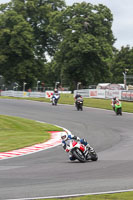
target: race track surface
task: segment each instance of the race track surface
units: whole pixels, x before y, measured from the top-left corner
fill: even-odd
[[[22,100],[0,99],[0,114],[6,115],[17,116],[30,119],[42,121],[61,126],[71,131],[71,133],[87,139],[90,145],[94,147],[98,154],[99,160],[96,162],[83,163],[75,162],[70,162],[68,156],[63,150],[61,145],[50,149],[24,156],[4,160],[0,160],[0,199],[4,200],[11,199],[29,198],[68,195],[88,193],[92,193],[112,191],[133,189],[133,115],[131,114],[123,113],[123,116],[116,116],[113,111],[109,111],[84,107],[83,111],[77,111],[74,106],[63,105],[53,106],[51,104],[31,101]]]

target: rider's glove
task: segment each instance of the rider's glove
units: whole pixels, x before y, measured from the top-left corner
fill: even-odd
[[[69,149],[64,150],[67,152],[69,152]]]

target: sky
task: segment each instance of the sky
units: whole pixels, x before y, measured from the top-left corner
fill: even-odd
[[[133,8],[133,0],[65,0],[65,1],[68,6],[73,4],[74,3],[80,3],[84,1],[85,2],[97,5],[98,4],[102,4],[108,7],[113,15],[113,21],[112,28],[113,34],[116,39],[116,41],[114,45],[117,49],[119,49],[123,46],[127,46],[128,45],[131,47],[133,47]],[[0,4],[9,2],[11,0],[0,0]]]

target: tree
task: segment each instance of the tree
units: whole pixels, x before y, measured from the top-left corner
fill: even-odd
[[[14,11],[7,11],[6,14],[0,16],[0,25],[2,28],[0,34],[0,45],[1,43],[0,50],[0,57],[1,57],[0,61],[0,65],[1,73],[5,78],[6,82],[11,81],[11,82],[15,81],[19,83],[19,84],[23,84],[21,83],[26,80],[26,77],[30,76],[29,80],[32,84],[32,78],[34,77],[33,72],[36,66],[35,65],[36,62],[34,58],[33,44],[34,38],[32,29],[29,24],[25,21],[21,15],[19,15]]]
[[[110,69],[110,63],[112,55],[113,49],[113,45],[115,40],[111,28],[113,19],[112,15],[110,11],[107,7],[100,4],[98,6],[83,2],[82,4],[77,3],[72,6],[68,7],[63,11],[54,17],[52,22],[57,24],[56,29],[58,33],[62,35],[62,38],[60,43],[59,48],[55,55],[54,59],[56,64],[56,68],[58,68],[58,74],[60,74],[60,79],[69,81],[72,86],[76,87],[77,82],[81,81],[83,85],[94,84],[101,82],[107,81],[111,76]]]
[[[14,82],[18,82],[22,87],[23,82],[27,82],[27,87],[32,87],[37,80],[41,80],[45,83],[45,65],[47,62],[46,53],[52,56],[57,46],[58,41],[48,28],[48,27],[52,12],[57,12],[62,9],[65,5],[64,0],[20,0],[13,0],[9,3],[0,5],[0,26],[1,30],[0,35],[0,44],[1,42],[0,50],[0,73],[5,77],[6,81]]]
[[[23,16],[26,21],[30,24],[33,30],[35,40],[36,44],[35,43],[36,56],[40,57],[45,59],[45,54],[46,52],[50,55],[52,56],[54,54],[58,41],[51,29],[54,28],[48,29],[48,27],[50,22],[51,16],[52,18],[52,13],[56,13],[60,12],[64,7],[65,9],[65,4],[64,0],[22,0],[12,0],[11,8]]]
[[[114,55],[113,61],[112,64],[111,71],[113,75],[112,78],[112,82],[119,83],[123,83],[123,71],[124,73],[127,68],[128,70],[128,75],[133,75],[133,48],[130,48],[130,46],[126,46],[125,48],[123,45],[119,51],[118,49]],[[133,80],[132,81],[133,83]]]

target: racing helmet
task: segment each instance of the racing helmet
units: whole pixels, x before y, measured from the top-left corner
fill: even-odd
[[[58,92],[56,88],[55,87],[54,91],[56,94]]]
[[[116,100],[116,97],[114,97],[113,100]]]
[[[81,97],[80,93],[77,93],[75,97],[77,98]]]
[[[64,131],[61,135],[61,139],[65,141],[66,139],[67,141],[68,136],[69,135],[65,132]]]

